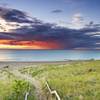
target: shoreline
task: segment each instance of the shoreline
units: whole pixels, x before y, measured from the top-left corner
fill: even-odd
[[[3,68],[8,66],[10,68],[17,68],[28,67],[32,67],[30,66],[35,67],[33,66],[38,65],[43,64],[41,65],[50,64],[66,64],[74,62],[78,62],[89,61],[100,61],[100,60],[68,60],[64,61],[0,61],[0,68]]]
[[[35,65],[38,65],[43,64],[41,65],[50,64],[66,64],[70,61],[50,61],[52,62],[48,61],[49,62],[45,61],[41,61],[43,62],[37,61],[38,62],[29,61],[31,62],[27,61],[28,62],[24,61],[23,62],[21,61],[0,61],[0,68],[3,68],[8,66],[10,68],[17,68],[28,67],[32,67],[30,66],[35,67]]]
[[[80,61],[99,61],[100,59],[84,59],[86,60],[82,59],[84,60],[80,59],[76,60],[70,60],[66,59],[62,61],[0,61],[0,63],[52,63],[59,62],[57,63],[64,62],[68,62],[71,61],[69,62],[77,61],[75,62]]]

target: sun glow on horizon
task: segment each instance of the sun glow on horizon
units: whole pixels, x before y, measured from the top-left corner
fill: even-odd
[[[49,40],[49,42],[41,41],[22,41],[8,40],[0,40],[0,49],[58,49],[61,47],[57,44],[59,43],[54,42],[50,42]]]

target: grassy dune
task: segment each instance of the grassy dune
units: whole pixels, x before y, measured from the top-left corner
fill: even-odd
[[[34,87],[30,85],[27,81],[20,79],[16,77],[11,73],[10,74],[10,70],[8,69],[4,69],[6,68],[0,70],[0,100],[24,100],[26,92],[29,92],[30,94],[28,98],[28,100],[37,100],[35,98],[34,91]]]
[[[56,89],[58,93],[62,99],[63,100],[100,100],[100,61],[81,61],[83,62],[77,61],[77,62],[73,62],[66,64],[56,65],[58,64],[50,64],[36,65],[36,67],[32,67],[30,66],[29,68],[25,68],[21,70],[20,69],[21,73],[26,74],[28,73],[29,74],[33,77],[37,78],[41,83],[43,86],[43,91],[46,92],[48,92],[47,91],[46,87],[44,90],[45,84],[45,83],[47,80],[52,90]]]
[[[26,92],[29,92],[28,100],[40,100],[36,98],[38,97],[36,96],[43,95],[39,97],[42,97],[47,98],[42,100],[54,100],[56,99],[51,99],[51,95],[49,93],[45,83],[46,83],[47,80],[49,85],[51,89],[54,90],[56,90],[61,98],[61,100],[100,100],[100,61],[94,61],[90,60],[92,61],[76,61],[68,62],[64,64],[34,64],[34,62],[32,66],[32,64],[22,68],[22,67],[15,68],[11,69],[11,67],[3,68],[0,69],[0,100],[24,100]],[[31,82],[32,84],[28,83]],[[19,76],[18,74],[19,72]],[[25,78],[26,76],[26,80]],[[29,78],[29,82],[28,80]],[[35,83],[32,83],[33,82]],[[36,93],[37,92],[39,93]]]

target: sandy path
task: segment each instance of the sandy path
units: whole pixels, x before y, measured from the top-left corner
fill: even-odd
[[[43,93],[41,85],[39,81],[32,77],[31,76],[20,73],[18,70],[12,70],[11,73],[12,73],[17,77],[23,79],[24,79],[30,83],[30,84],[34,85],[35,89],[36,97],[37,95],[37,100],[46,100],[45,96],[43,96]]]

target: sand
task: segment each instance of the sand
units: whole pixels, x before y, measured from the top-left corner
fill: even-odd
[[[32,66],[33,67],[38,64],[65,64],[69,62],[67,61],[55,61],[57,62],[53,61],[55,62],[0,62],[0,68],[6,67],[13,68],[18,68],[27,67],[31,67]]]

